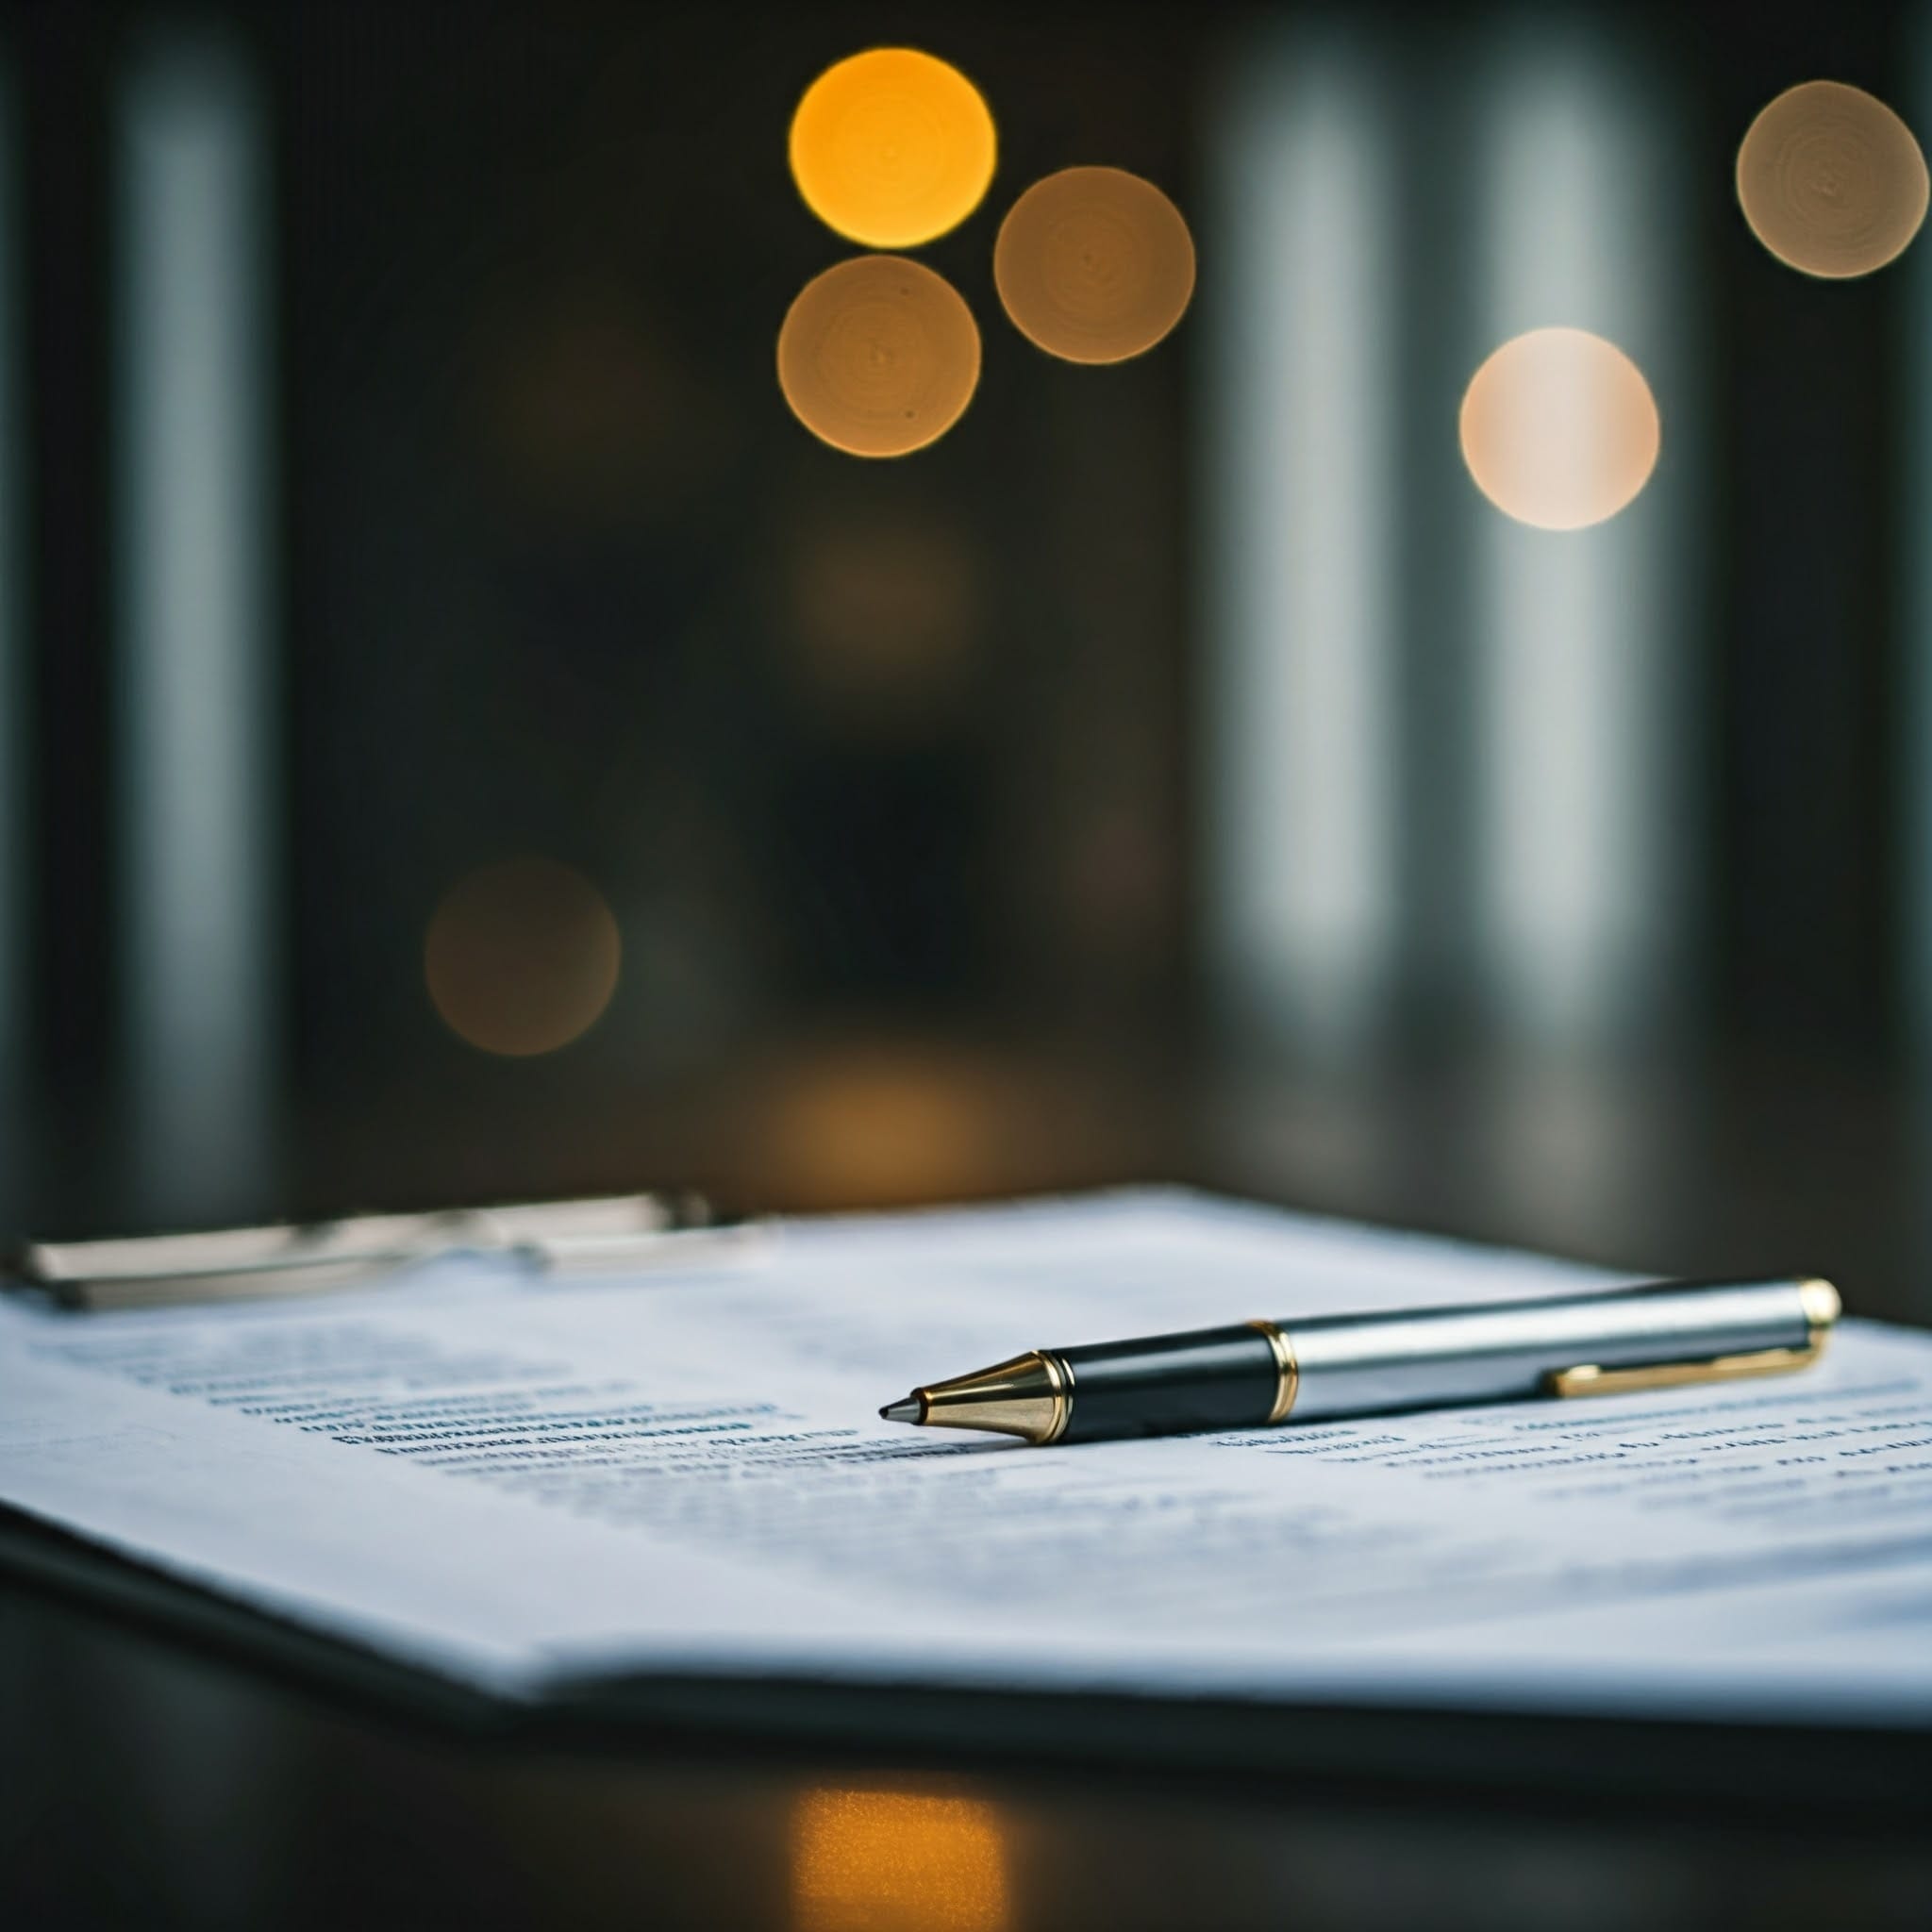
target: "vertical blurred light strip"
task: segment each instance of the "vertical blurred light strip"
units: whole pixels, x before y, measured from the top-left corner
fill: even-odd
[[[1674,252],[1699,204],[1674,170],[1669,102],[1606,29],[1542,24],[1516,29],[1501,45],[1479,108],[1477,341],[1470,369],[1504,341],[1544,325],[1572,325],[1608,338],[1638,362],[1662,409],[1662,459],[1647,489],[1608,522],[1575,532],[1521,525],[1468,491],[1475,565],[1474,964],[1502,1035],[1534,1047],[1586,1052],[1632,1041],[1632,1029],[1657,1013],[1676,964],[1687,904],[1690,828],[1683,661],[1689,646],[1688,558],[1678,546],[1694,466],[1685,382],[1687,320]]]
[[[1369,1041],[1391,985],[1396,929],[1393,470],[1392,131],[1383,78],[1352,42],[1325,29],[1247,28],[1208,114],[1212,203],[1203,249],[1209,413],[1203,491],[1211,663],[1205,786],[1209,809],[1210,945],[1219,1006],[1246,1036],[1326,1058]]]
[[[226,41],[189,31],[137,42],[115,97],[118,604],[125,1011],[132,1087],[136,1180],[156,1210],[183,1216],[247,1209],[267,1177],[278,1017],[275,913],[277,833],[272,589],[275,527],[272,505],[268,135],[264,105],[244,57]]]
[[[0,1154],[10,1154],[21,1081],[26,954],[24,826],[26,805],[22,709],[25,695],[22,666],[27,608],[25,543],[22,541],[20,490],[26,433],[19,363],[24,296],[19,269],[25,253],[20,223],[19,121],[11,65],[0,58]]]
[[[1920,1077],[1920,1132],[1929,1151],[1932,1146],[1932,546],[1921,539],[1932,512],[1932,251],[1924,235],[1897,269],[1907,277],[1904,305],[1910,345],[1904,373],[1908,396],[1907,489],[1900,552],[1906,580],[1899,585],[1905,626],[1901,716],[1905,741],[1895,747],[1900,781],[1893,808],[1899,813],[1897,847],[1904,870],[1897,883],[1898,930],[1903,943],[1904,1015]],[[1932,3],[1917,8],[1911,94],[1900,107],[1922,140],[1932,127]]]

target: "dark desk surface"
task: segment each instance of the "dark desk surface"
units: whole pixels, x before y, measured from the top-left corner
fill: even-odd
[[[1441,1779],[1422,1786],[1074,1770],[1031,1773],[915,1764],[891,1751],[761,1748],[700,1738],[582,1747],[475,1738],[257,1668],[34,1586],[0,1581],[0,1925],[278,1926],[791,1926],[805,1932],[1169,1926],[1434,1927],[1911,1926],[1932,1924],[1932,1842],[1922,1824],[1883,1808],[1741,1812],[1687,1792],[1620,1804]],[[1917,1114],[1774,1084],[1690,1097],[1625,1083],[1519,1088],[1427,1082],[1390,1090],[1221,1087],[1183,1119],[1119,1109],[1132,1132],[1074,1160],[976,1176],[1001,1188],[1164,1171],[1329,1208],[1688,1273],[1798,1264],[1838,1274],[1854,1308],[1926,1320],[1922,1140]],[[621,1183],[650,1168],[644,1149],[627,1151]]]
[[[402,1924],[795,1927],[800,1932],[1191,1926],[1402,1927],[1924,1926],[1932,1910],[1932,1840],[1907,1824],[1785,1813],[1757,1820],[1680,1800],[1660,1808],[1472,1793],[1103,1773],[938,1773],[853,1747],[818,1755],[705,1743],[574,1748],[479,1738],[288,1682],[25,1585],[3,1586],[0,1606],[0,1924],[371,1928]]]

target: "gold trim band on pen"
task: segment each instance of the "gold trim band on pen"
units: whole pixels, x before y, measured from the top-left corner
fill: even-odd
[[[1257,1317],[1247,1324],[1261,1333],[1268,1341],[1275,1364],[1277,1382],[1274,1404],[1263,1425],[1274,1425],[1286,1420],[1292,1408],[1298,1392],[1299,1375],[1298,1363],[1291,1338],[1274,1322]]]
[[[1064,1433],[1071,1418],[1074,1378],[1071,1365],[1052,1352],[1042,1349],[1037,1351],[1052,1389],[1053,1414],[1045,1431],[1036,1439],[1038,1446],[1046,1446],[1058,1441]]]

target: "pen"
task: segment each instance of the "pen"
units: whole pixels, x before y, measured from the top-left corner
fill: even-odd
[[[1745,1282],[1662,1282],[1541,1299],[1396,1312],[1271,1321],[1024,1354],[991,1368],[920,1388],[879,1411],[885,1420],[1008,1433],[1038,1444],[1223,1430],[1426,1408],[1647,1391],[1796,1371],[1817,1360],[1842,1304],[1832,1283],[1813,1277]]]

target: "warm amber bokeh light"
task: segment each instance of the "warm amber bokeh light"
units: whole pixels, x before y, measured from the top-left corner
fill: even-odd
[[[1551,530],[1573,530],[1602,522],[1625,507],[1648,482],[1660,450],[1660,425],[1657,408],[1643,375],[1624,353],[1599,336],[1569,326],[1536,329],[1504,343],[1479,367],[1466,392],[1459,416],[1463,457],[1476,484],[1496,507],[1522,523]]]
[[[1010,1922],[1005,1851],[997,1817],[991,1807],[973,1800],[906,1793],[825,1789],[806,1792],[796,1803],[792,1824],[792,1889],[796,1932],[1005,1932]]]
[[[1924,218],[1932,188],[1923,152],[1907,125],[1885,104],[1859,89],[1828,80],[1797,85],[1770,103],[1756,118],[1739,148],[1736,189],[1747,222],[1769,251],[1786,264],[1819,278],[1845,278],[1866,275],[1895,259],[1912,241]]]
[[[1109,364],[1144,353],[1173,329],[1187,308],[1195,283],[1195,252],[1186,222],[1168,196],[1144,179],[1112,167],[1075,167],[1054,175],[1029,188],[1002,224],[995,249],[994,271],[999,295],[1011,320],[1036,345],[1061,358],[1082,363]]]
[[[789,557],[783,625],[807,688],[844,724],[900,733],[944,720],[969,678],[984,612],[981,561],[958,524],[870,493],[866,502],[831,505],[799,530]]]
[[[964,1052],[941,1052],[911,1042],[883,1039],[828,1042],[783,1066],[757,1105],[762,1117],[761,1165],[787,1203],[844,1207],[985,1192],[1012,1172],[1039,1097],[1021,1089],[1002,1069]]]
[[[493,1054],[522,1058],[556,1050],[583,1034],[604,1013],[618,981],[621,950],[617,924],[600,893],[580,873],[554,861],[529,857],[488,866],[467,874],[443,898],[431,920],[425,942],[425,968],[429,995],[443,1021],[468,1043]]]
[[[794,413],[816,436],[842,452],[871,458],[897,457],[924,447],[941,436],[962,415],[977,385],[980,367],[979,332],[964,301],[941,275],[900,257],[867,256],[838,264],[806,285],[785,318],[776,351],[779,383]]]
[[[944,234],[971,214],[985,195],[995,166],[996,142],[992,120],[983,96],[957,69],[930,55],[906,48],[881,48],[842,59],[819,77],[802,97],[790,131],[790,158],[793,177],[808,206],[835,231],[869,247],[891,249],[916,246]]]

